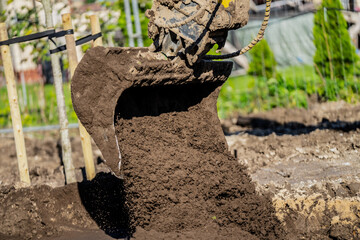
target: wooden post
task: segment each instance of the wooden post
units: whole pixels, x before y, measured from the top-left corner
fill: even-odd
[[[25,144],[23,132],[20,112],[18,102],[18,97],[17,95],[15,78],[10,49],[9,45],[2,45],[1,48],[1,53],[4,69],[7,87],[9,101],[10,105],[11,113],[12,123],[14,134],[18,164],[20,176],[20,181],[30,185],[30,180],[28,166]],[[0,23],[0,41],[8,40],[8,35],[5,23]]]
[[[62,148],[62,158],[64,166],[65,171],[66,183],[71,183],[76,182],[75,168],[74,167],[71,155],[71,145],[69,135],[68,125],[68,121],[66,111],[63,89],[62,78],[62,74],[60,66],[60,59],[58,54],[51,54],[51,62],[53,71],[54,79],[54,83],[56,92],[57,106],[59,115],[60,129],[61,140]],[[50,0],[42,0],[43,7],[45,12],[46,21],[46,25],[48,29],[53,29],[54,27],[52,16],[51,4]],[[51,41],[49,41],[50,49],[55,49],[56,45]]]
[[[97,15],[91,15],[90,18],[91,27],[92,35],[96,34],[100,32],[101,32],[101,30],[99,20]],[[92,47],[103,46],[102,37],[100,37],[93,41],[92,46]]]
[[[80,133],[83,152],[84,157],[85,165],[86,176],[87,180],[92,180],[96,175],[91,143],[91,137],[83,126],[79,120],[79,129]],[[76,68],[78,64],[78,59],[76,51],[75,39],[73,34],[65,36],[70,69],[71,77],[73,77]],[[63,14],[62,19],[63,25],[65,30],[73,29],[71,18],[71,14]]]

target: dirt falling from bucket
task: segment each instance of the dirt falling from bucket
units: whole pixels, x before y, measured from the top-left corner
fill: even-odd
[[[126,214],[129,218],[129,232],[137,239],[207,239],[211,238],[226,239],[282,239],[282,231],[270,198],[257,194],[244,166],[240,165],[228,150],[216,109],[216,102],[220,88],[230,74],[232,66],[231,62],[219,62],[201,61],[190,68],[180,62],[166,60],[162,54],[149,52],[147,48],[95,48],[88,51],[78,66],[72,81],[72,100],[77,115],[96,143],[113,173],[118,176],[123,175],[123,190]],[[119,163],[118,146],[121,153],[121,170],[118,169]]]
[[[135,237],[140,239],[145,236],[156,238],[160,236],[167,238],[185,236],[189,239],[200,239],[217,236],[221,239],[256,239],[282,239],[280,226],[269,198],[257,194],[244,167],[238,163],[228,150],[216,111],[216,101],[220,87],[214,84],[191,84],[181,86],[160,86],[154,87],[130,88],[123,92],[119,99],[116,111],[116,130],[123,159],[124,185],[127,205],[131,221],[131,226],[136,227]]]

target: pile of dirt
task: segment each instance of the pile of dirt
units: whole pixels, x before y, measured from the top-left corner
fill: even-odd
[[[16,188],[12,186],[1,186],[0,191],[0,239],[53,239],[59,236],[71,233],[82,233],[101,229],[108,235],[114,237],[125,236],[124,230],[127,217],[124,207],[124,198],[122,181],[108,173],[100,173],[92,181],[66,185],[66,186],[54,188],[44,185],[39,185],[28,188]]]
[[[231,119],[222,120],[222,126],[225,133],[227,135],[238,133],[247,133],[258,136],[266,136],[274,133],[278,135],[294,135],[307,134],[317,130],[336,130],[348,132],[356,129],[360,127],[360,105],[352,105],[340,100],[339,102],[311,103],[307,109],[303,108],[276,108],[267,112],[253,113],[246,115],[239,115],[235,116]]]
[[[275,215],[270,198],[257,194],[244,166],[240,165],[228,150],[215,107],[219,90],[217,86],[210,85],[189,85],[175,88],[163,86],[148,88],[130,88],[131,93],[122,95],[119,100],[116,127],[122,158],[126,202],[129,212],[131,226],[138,226],[149,232],[156,232],[154,239],[165,234],[163,239],[181,237],[185,238],[183,234],[190,231],[196,235],[187,235],[187,239],[204,239],[208,237],[216,237],[224,239],[252,239],[251,236],[263,239],[282,239],[281,227]],[[136,115],[138,112],[147,113],[142,116]],[[182,107],[183,111],[178,111],[177,107]]]
[[[57,147],[59,136],[42,140],[27,135],[27,147],[32,180],[35,186],[28,188],[22,188],[14,182],[18,179],[15,149],[13,139],[1,135],[0,146],[0,239],[44,239],[49,240],[84,239],[122,239],[133,229],[132,224],[136,223],[140,226],[135,229],[134,237],[138,239],[208,239],[216,236],[220,239],[242,236],[247,239],[256,238],[249,227],[237,222],[241,218],[251,223],[251,213],[235,209],[239,206],[250,211],[254,210],[243,206],[248,202],[253,208],[267,206],[263,213],[274,212],[279,220],[275,228],[282,227],[286,234],[285,239],[358,239],[360,235],[360,189],[359,128],[356,123],[360,120],[360,107],[338,102],[314,104],[307,109],[276,109],[271,112],[239,116],[243,119],[257,118],[263,121],[273,121],[282,122],[277,127],[244,125],[236,125],[238,117],[233,119],[234,124],[225,126],[233,130],[233,134],[227,134],[226,139],[231,151],[237,150],[238,160],[242,166],[223,149],[223,142],[211,141],[211,131],[202,132],[208,141],[199,140],[200,136],[187,137],[173,125],[168,124],[165,128],[161,128],[162,121],[173,120],[170,112],[161,114],[157,125],[150,124],[151,128],[146,130],[137,126],[130,129],[129,120],[124,116],[118,120],[118,137],[122,130],[129,140],[122,139],[124,153],[134,151],[136,144],[141,149],[140,154],[146,155],[152,141],[156,142],[161,150],[155,151],[151,161],[144,162],[140,169],[141,160],[135,156],[134,164],[127,162],[124,155],[124,165],[132,166],[137,173],[134,177],[135,181],[120,180],[109,173],[100,173],[106,170],[101,162],[96,165],[98,174],[93,181],[63,186],[65,182]],[[220,192],[227,192],[216,199],[207,196],[208,202],[198,197],[203,206],[186,197],[185,191],[179,191],[180,195],[166,195],[160,190],[173,191],[181,188],[181,175],[177,170],[182,167],[193,165],[195,157],[207,159],[208,163],[202,162],[206,168],[195,166],[188,170],[190,177],[182,181],[189,185],[188,196],[199,196],[206,191],[207,184],[213,188],[210,192],[214,193],[214,182],[218,179],[206,171],[224,172],[221,182],[227,182],[231,189],[219,187]],[[143,216],[149,217],[151,207],[167,210],[168,215],[184,219],[189,219],[162,205],[157,206],[154,198],[159,198],[159,202],[180,208],[189,207],[188,216],[196,212],[193,228],[187,220],[181,230],[161,232],[164,215],[159,211],[146,222]],[[80,138],[76,137],[72,140],[76,170],[80,174],[83,169]],[[152,197],[143,209],[137,207],[135,194],[141,194],[143,185],[137,178],[146,178],[144,182],[145,194]],[[177,152],[178,146],[171,147],[176,138],[184,138],[182,145],[198,146],[197,150],[190,150],[189,155],[185,155],[184,151]],[[189,163],[182,161],[172,161],[174,156],[164,154],[166,146],[170,146],[172,155],[180,154],[186,156]],[[263,194],[271,194],[271,199],[253,193],[254,185],[248,183],[248,177],[244,172],[245,165],[257,191]],[[203,129],[211,129],[209,118],[199,118],[196,124]],[[166,131],[171,142],[158,141],[155,131]],[[155,173],[167,189],[162,189],[156,181],[150,184]],[[163,164],[172,175],[158,169],[149,171]],[[204,185],[194,173],[204,174]],[[253,198],[250,200],[242,193],[245,188]],[[136,141],[126,131],[132,131],[139,137]],[[222,167],[216,166],[216,160],[225,159]],[[132,185],[133,192],[125,191],[124,185]],[[268,227],[266,231],[275,232],[264,219],[263,224]],[[166,226],[174,227],[177,223],[175,218]],[[197,209],[186,206],[187,201],[195,204]],[[211,209],[213,203],[217,205],[207,215],[205,207]],[[134,124],[144,121],[134,117]],[[183,121],[176,124],[187,124],[180,110]],[[240,181],[241,189],[232,184]],[[211,151],[216,147],[220,153],[215,154]],[[312,121],[305,123],[303,115]],[[185,131],[193,131],[193,127],[188,126]],[[289,128],[288,122],[298,126]],[[209,143],[211,147],[200,150]],[[347,122],[341,128],[340,121]],[[198,223],[198,217],[206,221]],[[315,130],[308,126],[318,126]],[[152,140],[145,136],[154,136]],[[270,224],[273,217],[268,217]],[[219,215],[217,211],[225,212]]]

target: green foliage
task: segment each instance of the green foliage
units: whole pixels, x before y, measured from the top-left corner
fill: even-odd
[[[118,20],[117,25],[110,25],[106,26],[104,22],[101,21],[102,28],[105,32],[111,32],[115,30],[116,29],[121,29],[121,30],[124,35],[125,39],[129,39],[129,37],[126,25],[126,15],[124,11],[124,1],[122,0],[111,1],[107,0],[108,1],[103,1],[102,3],[105,7],[114,11],[116,11],[121,12],[120,16]],[[139,3],[139,15],[141,26],[142,35],[144,46],[146,47],[151,45],[152,41],[148,36],[147,33],[147,28],[149,20],[146,18],[145,13],[146,10],[151,8],[152,2],[151,0],[140,0]],[[133,33],[135,33],[135,27],[133,23]],[[134,24],[134,16],[132,16],[132,21]],[[128,42],[125,42],[125,46],[128,46]],[[137,42],[135,38],[135,43],[137,47]]]
[[[262,76],[267,78],[276,77],[276,66],[277,64],[274,55],[265,39],[263,39],[250,50],[251,61],[249,65],[248,75],[249,74],[258,76]]]
[[[312,66],[292,66],[278,71],[277,78],[271,78],[267,79],[262,76],[258,76],[248,75],[230,78],[223,86],[220,92],[218,100],[218,112],[220,118],[225,118],[235,112],[241,112],[246,113],[260,111],[269,110],[275,107],[299,107],[308,108],[309,97],[314,95],[325,100],[335,101],[341,99],[349,103],[359,102],[360,98],[359,92],[360,88],[360,78],[354,76],[345,80],[338,79],[334,80],[329,79],[323,80],[315,73]]]
[[[17,86],[18,92],[19,102],[23,126],[37,126],[49,124],[58,124],[58,116],[56,98],[55,89],[53,85],[45,85],[44,94],[45,92],[45,120],[41,116],[39,92],[41,90],[40,85],[37,84],[27,85],[28,105],[26,108],[22,103],[21,86]],[[0,88],[0,128],[11,128],[11,119],[10,108],[8,100],[7,91],[6,87],[2,87],[4,88]],[[66,110],[69,122],[72,123],[77,123],[77,118],[72,106],[70,90],[69,84],[64,84],[63,88],[65,97]]]
[[[356,67],[355,67],[359,60],[359,58],[355,51],[355,48],[352,44],[347,28],[347,24],[341,11],[337,10],[343,8],[340,0],[323,0],[321,7],[316,13],[314,19],[314,29],[313,27],[314,42],[316,49],[314,57],[314,63],[320,76],[324,78],[330,78],[333,80],[336,78],[345,79],[356,71]]]
[[[5,22],[6,20],[6,10],[2,9],[0,9],[0,22]]]
[[[46,29],[46,26],[40,24],[36,10],[40,10],[32,7],[21,6],[23,7],[19,8],[7,8],[3,13],[1,18],[7,22],[9,38],[19,37],[43,31]],[[26,46],[32,46],[32,59],[34,63],[39,63],[45,61],[50,61],[49,49],[49,45],[46,39],[41,39],[37,40],[24,43],[20,43],[20,47],[24,50]],[[58,13],[59,13],[63,10],[59,8]],[[14,2],[11,0],[7,4]],[[64,8],[66,7],[64,4]]]
[[[5,10],[0,9],[0,20],[8,22],[8,28],[9,38],[11,38],[26,35],[45,30],[45,26],[40,25],[37,13],[35,8],[22,7],[21,9],[13,8],[9,8]],[[106,20],[101,18],[100,17],[100,22],[103,35],[104,44],[107,45],[108,36],[116,31],[120,29],[124,35],[125,39],[128,39],[128,35],[126,25],[126,16],[124,10],[124,4],[123,0],[105,0],[100,2],[104,7],[110,10]],[[46,39],[43,39],[20,44],[20,48],[24,48],[29,45],[33,46],[32,57],[34,62],[37,63],[44,61],[50,61],[49,50],[49,46]],[[147,30],[148,20],[145,16],[145,10],[151,8],[152,2],[151,0],[139,0],[139,14],[141,25],[144,46],[149,46],[153,41],[147,37]],[[84,53],[90,46],[90,44],[85,44],[81,46]],[[92,3],[96,0],[87,0],[86,3]],[[122,46],[122,44],[114,42],[115,46]],[[127,41],[124,46],[128,46]],[[12,2],[11,0],[7,4]],[[119,15],[114,13],[120,13]],[[90,25],[88,31],[90,31]],[[76,31],[76,26],[74,26]]]
[[[221,54],[220,50],[219,52],[217,51],[219,47],[218,44],[215,44],[210,50],[207,54],[208,55],[221,55]],[[216,59],[213,61],[218,61]]]
[[[314,32],[317,49],[314,59],[316,72],[312,66],[292,66],[277,72],[275,58],[268,44],[263,40],[259,43],[250,51],[251,59],[248,75],[229,79],[222,88],[219,96],[218,105],[219,116],[222,118],[226,117],[233,112],[248,112],[268,110],[277,107],[308,107],[308,100],[310,96],[316,95],[319,100],[328,101],[344,100],[350,103],[354,103],[360,100],[359,94],[360,84],[358,63],[359,59],[355,52],[355,48],[352,46],[349,35],[346,29],[346,23],[340,11],[328,11],[326,12],[320,11],[316,14]],[[324,4],[332,3],[331,8],[340,7],[338,0],[324,0]],[[323,22],[319,21],[323,18],[328,19]],[[319,43],[326,45],[319,48]],[[338,22],[340,27],[337,29]]]

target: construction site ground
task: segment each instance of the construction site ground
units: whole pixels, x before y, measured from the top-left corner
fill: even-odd
[[[237,155],[239,162],[247,167],[250,176],[260,194],[270,197],[285,239],[360,239],[360,233],[360,106],[350,105],[343,102],[313,103],[308,109],[275,109],[269,112],[244,115],[236,115],[221,122],[230,152]],[[93,181],[84,181],[85,174],[80,140],[76,131],[72,130],[72,148],[78,183],[65,186],[63,168],[61,164],[61,151],[58,134],[49,132],[26,134],[26,144],[32,187],[26,187],[19,183],[14,140],[11,135],[0,135],[0,239],[121,239],[124,235],[117,226],[124,226],[127,217],[118,215],[123,212],[123,181],[111,175],[102,160],[101,154],[93,144],[98,174]],[[137,228],[134,235],[135,239],[208,239],[216,236],[220,239],[230,239],[222,236],[236,236],[241,233],[235,226],[227,225],[221,228],[216,216],[209,216],[208,230],[200,233],[196,230],[196,226],[184,229],[179,224],[177,234],[164,233],[141,228]],[[244,232],[243,238],[258,239],[254,236]]]

